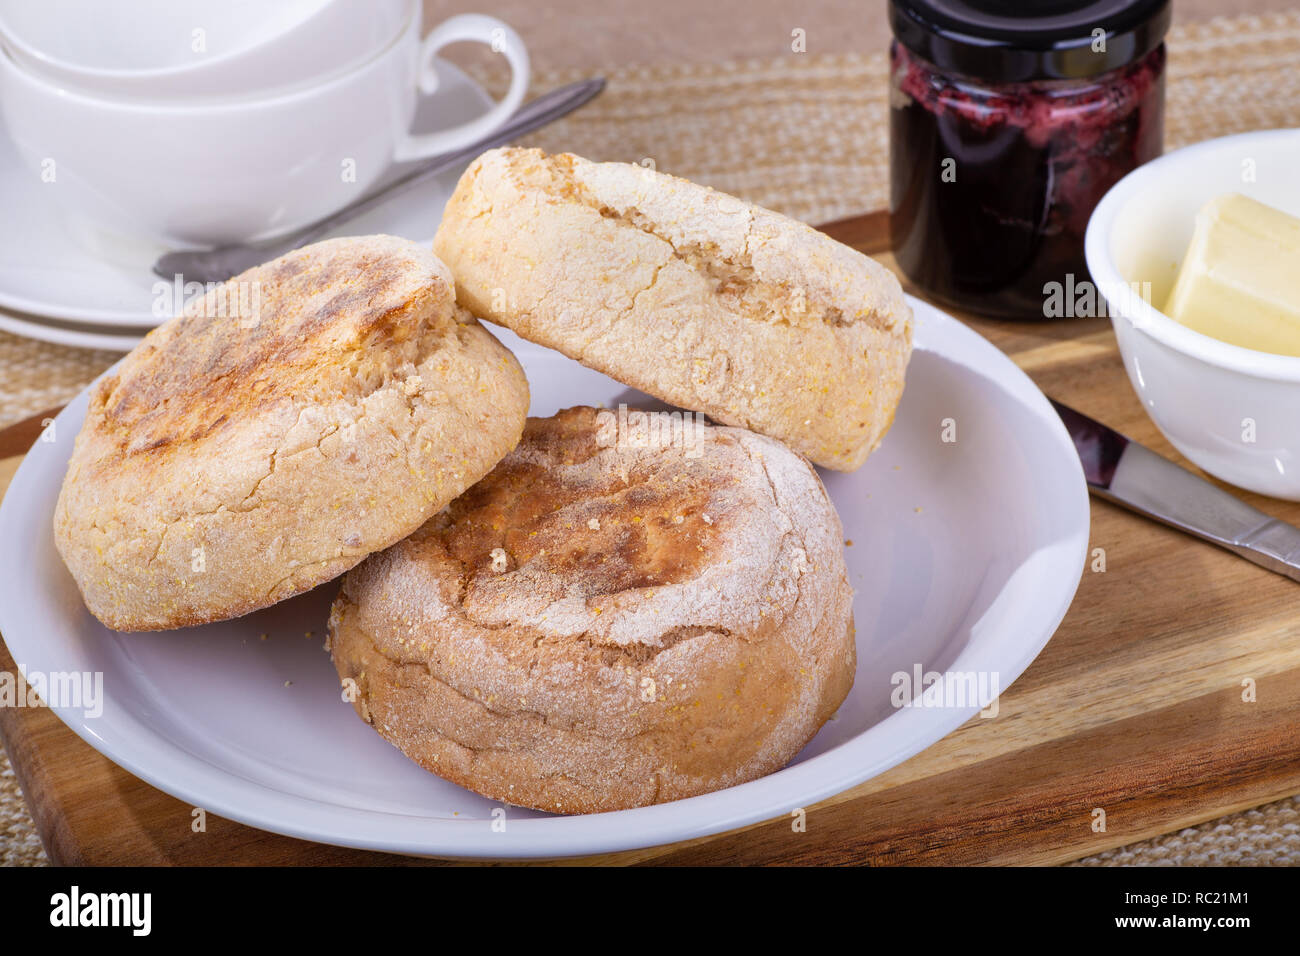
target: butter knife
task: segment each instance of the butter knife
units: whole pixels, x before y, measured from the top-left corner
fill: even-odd
[[[1061,403],[1051,399],[1078,452],[1091,494],[1220,546],[1269,570],[1300,582],[1300,528],[1267,515],[1229,493],[1123,435]]]

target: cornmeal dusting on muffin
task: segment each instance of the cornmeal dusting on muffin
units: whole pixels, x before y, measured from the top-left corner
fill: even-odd
[[[813,468],[771,439],[735,428],[708,427],[701,458],[691,459],[649,448],[599,447],[593,408],[574,408],[547,419],[530,419],[520,444],[492,472],[407,539],[348,573],[330,616],[331,646],[340,677],[356,680],[358,714],[370,713],[387,738],[422,766],[486,796],[532,807],[591,812],[661,802],[729,786],[780,768],[807,742],[847,695],[855,668],[850,589],[843,560],[843,532]],[[482,558],[499,551],[510,559],[505,572]]]
[[[258,287],[255,316],[229,315],[205,299],[154,330],[95,389],[55,508],[55,541],[92,614],[117,630],[158,630],[226,619],[265,607],[329,580],[410,533],[495,464],[518,440],[528,405],[527,383],[517,362],[456,300],[448,268],[427,248],[393,236],[336,238],[299,249],[230,280],[233,288]],[[207,296],[253,310],[253,297],[230,294],[223,285]]]
[[[685,180],[622,163],[595,163],[567,154],[548,156],[537,149],[505,148],[484,152],[467,170],[447,206],[434,245],[456,276],[458,298],[475,313],[668,403],[702,412],[715,421],[772,435],[824,467],[853,471],[877,445],[893,421],[911,349],[913,318],[896,277],[875,261],[794,220]]]

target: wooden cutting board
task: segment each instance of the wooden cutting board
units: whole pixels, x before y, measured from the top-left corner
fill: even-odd
[[[588,859],[582,862],[671,864],[844,863],[1017,864],[1062,862],[1168,832],[1300,792],[1300,587],[1207,544],[1094,499],[1090,548],[1105,549],[1105,571],[1085,569],[1073,606],[1044,652],[1002,697],[996,718],[974,719],[918,756],[853,789],[808,808],[805,830],[796,833],[788,816],[710,838]],[[256,863],[270,864],[429,863],[303,842],[208,816],[206,833],[191,832],[191,807],[154,789],[100,756],[45,709],[0,708],[0,732],[51,860],[71,864]],[[968,323],[1012,357],[1046,392],[1185,465],[1144,414],[1125,376],[1107,319],[1022,324],[970,318]],[[890,264],[886,217],[878,213],[825,226],[826,232]],[[41,415],[0,434],[0,488],[41,428]],[[1254,506],[1300,524],[1300,505],[1239,493]],[[0,646],[0,670],[16,671],[7,650]]]

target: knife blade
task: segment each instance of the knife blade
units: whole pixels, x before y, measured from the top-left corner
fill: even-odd
[[[1262,567],[1300,582],[1300,528],[1272,517],[1138,443],[1060,402],[1049,399],[1063,422],[1078,452],[1090,491],[1098,497],[1227,549]]]

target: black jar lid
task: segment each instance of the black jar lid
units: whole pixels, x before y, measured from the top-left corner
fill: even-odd
[[[940,0],[890,0],[889,14],[894,35],[902,45],[941,69],[992,83],[1018,82],[1040,79],[1078,79],[1097,75],[1137,61],[1161,43],[1170,23],[1170,0]],[[1104,50],[1098,39],[1104,30]]]

